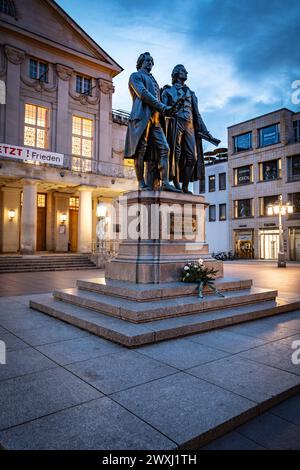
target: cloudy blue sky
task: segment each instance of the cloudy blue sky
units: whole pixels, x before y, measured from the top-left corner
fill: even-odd
[[[137,1],[125,0],[58,0],[59,4],[91,35],[97,43],[125,69],[114,81],[116,89],[113,99],[113,108],[131,110],[131,101],[127,86],[130,73],[135,70],[136,59],[141,52],[150,51],[154,58],[155,64],[152,72],[161,86],[170,82],[170,74],[174,64],[183,63],[189,72],[188,84],[197,93],[200,111],[211,133],[223,140],[221,145],[227,145],[226,132],[228,126],[284,106],[300,112],[300,106],[291,103],[292,85],[293,80],[300,80],[300,0],[200,0],[141,0]]]

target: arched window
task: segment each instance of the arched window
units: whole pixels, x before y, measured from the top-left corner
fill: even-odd
[[[3,13],[11,16],[15,18],[16,18],[16,9],[13,1],[11,0],[0,0],[0,13]]]

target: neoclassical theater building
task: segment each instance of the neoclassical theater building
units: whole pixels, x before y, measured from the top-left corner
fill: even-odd
[[[42,251],[65,252],[70,251],[83,253],[90,252],[95,235],[97,219],[96,208],[99,201],[108,202],[125,191],[135,189],[136,185],[132,167],[124,165],[122,152],[127,121],[126,114],[112,111],[113,78],[123,70],[120,66],[52,0],[0,0],[0,219],[0,252],[29,254]]]

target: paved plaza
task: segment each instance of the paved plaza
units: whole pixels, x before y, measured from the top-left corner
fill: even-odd
[[[72,287],[79,278],[86,279],[104,275],[102,270],[89,271],[33,273],[1,275],[0,324],[0,336],[7,346],[6,365],[0,365],[0,444],[5,449],[173,449],[180,447],[214,449],[300,449],[300,366],[292,363],[292,342],[300,340],[300,310],[223,329],[130,349],[105,340],[29,308],[27,303],[37,295],[58,288]],[[242,278],[253,278],[256,287],[277,288],[281,296],[293,299],[299,298],[300,266],[292,263],[287,269],[276,270],[273,263],[246,262],[225,263],[225,275]]]

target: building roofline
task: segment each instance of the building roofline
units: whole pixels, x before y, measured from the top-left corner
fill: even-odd
[[[54,0],[46,0],[48,4],[58,12],[67,22],[72,27],[80,34],[85,38],[88,43],[98,51],[100,55],[102,55],[109,61],[111,66],[113,66],[118,73],[122,72],[124,69],[105,51],[101,47],[74,19]]]
[[[289,112],[293,114],[297,114],[297,112],[295,112],[285,107],[283,107],[265,114],[254,117],[249,119],[227,127],[227,129],[229,129],[240,125],[248,122],[262,118],[272,114],[274,114],[284,110]]]

